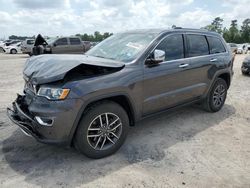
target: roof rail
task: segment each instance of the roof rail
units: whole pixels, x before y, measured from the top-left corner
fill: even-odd
[[[203,28],[197,29],[199,28],[190,28],[176,27],[172,28],[175,29],[181,29],[194,30],[199,30],[210,31],[207,29]]]

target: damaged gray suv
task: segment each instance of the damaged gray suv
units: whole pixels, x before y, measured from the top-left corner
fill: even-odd
[[[23,72],[25,82],[24,95],[19,95],[7,112],[9,118],[27,134],[32,136],[37,140],[44,143],[53,143],[74,146],[81,152],[91,158],[101,158],[112,154],[119,149],[125,140],[130,126],[134,125],[138,121],[154,114],[189,104],[198,103],[211,112],[217,112],[223,107],[232,78],[233,57],[223,38],[218,34],[204,30],[198,30],[177,28],[170,30],[137,30],[113,35],[88,51],[85,55],[42,55],[28,59]]]

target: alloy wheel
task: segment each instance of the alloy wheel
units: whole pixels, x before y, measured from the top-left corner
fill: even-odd
[[[213,96],[213,103],[215,107],[220,107],[223,103],[225,98],[226,90],[224,86],[225,85],[220,84],[215,88]]]
[[[122,124],[121,120],[118,116],[113,113],[111,113],[107,112],[99,115],[96,117],[94,119],[90,124],[87,131],[87,140],[89,144],[93,149],[98,150],[106,150],[112,147],[119,139],[122,133]]]

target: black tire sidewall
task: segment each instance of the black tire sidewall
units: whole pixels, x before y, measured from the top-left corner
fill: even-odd
[[[17,52],[17,50],[13,49],[11,49],[10,53],[13,54],[16,54]],[[14,52],[15,53],[13,53],[13,52]]]
[[[216,112],[220,110],[223,106],[225,102],[227,95],[227,91],[228,87],[226,82],[224,82],[226,81],[220,78],[216,78],[218,79],[215,82],[215,83],[212,88],[209,94],[209,106],[212,112]],[[213,103],[213,98],[214,92],[217,86],[222,84],[224,86],[226,91],[225,90],[225,95],[224,99],[222,103],[219,107],[216,107]]]
[[[126,138],[129,128],[129,120],[128,116],[126,112],[119,104],[112,102],[106,102],[95,105],[89,109],[87,111],[83,116],[77,128],[74,141],[77,149],[88,157],[98,159],[98,158],[102,158],[110,155],[116,152],[121,146],[124,142]],[[92,121],[95,118],[99,115],[104,113],[106,112],[110,112],[115,114],[121,119],[122,125],[122,132],[120,137],[118,141],[110,148],[102,151],[93,149],[89,144],[87,138],[87,133],[89,125]]]

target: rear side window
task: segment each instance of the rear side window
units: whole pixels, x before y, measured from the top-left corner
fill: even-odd
[[[208,36],[207,37],[209,44],[210,50],[210,54],[213,54],[226,52],[226,50],[222,42],[219,38]]]
[[[80,45],[81,43],[80,39],[78,38],[70,38],[70,44],[73,45]]]
[[[198,35],[190,34],[191,35],[187,35],[188,49],[188,57],[193,57],[198,56],[207,55],[209,54],[209,50],[207,41],[205,36],[201,35]]]
[[[183,36],[180,34],[175,34],[177,35],[173,35],[169,36],[165,39],[158,45],[156,49],[160,50],[165,51],[165,61],[167,61],[179,59],[184,58],[184,53],[183,40]]]
[[[60,38],[62,39],[58,39],[56,42],[57,45],[67,45],[68,44],[67,39],[68,38]]]
[[[30,45],[34,44],[34,40],[27,40],[27,44]]]

